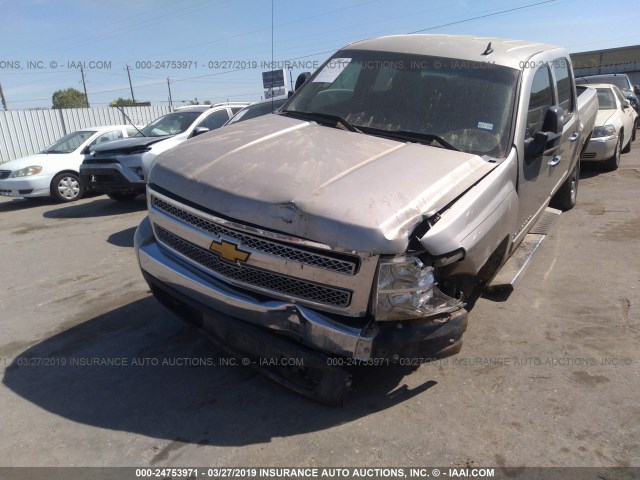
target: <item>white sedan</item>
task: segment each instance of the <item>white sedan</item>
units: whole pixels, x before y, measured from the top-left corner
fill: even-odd
[[[588,84],[590,88],[596,89],[598,98],[599,108],[594,129],[590,140],[581,157],[582,161],[601,161],[603,166],[607,170],[616,170],[620,162],[620,154],[630,152],[632,142],[635,138],[635,129],[637,114],[618,87],[611,84]]]
[[[78,174],[80,165],[88,153],[91,146],[135,135],[137,131],[134,127],[125,125],[115,125],[112,126],[91,127],[71,133],[63,137],[40,153],[13,160],[0,165],[0,195],[7,196],[28,198],[52,196],[57,200],[63,202],[69,202],[82,198],[83,190]]]

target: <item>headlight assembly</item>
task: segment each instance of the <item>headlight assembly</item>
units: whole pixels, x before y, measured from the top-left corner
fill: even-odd
[[[14,172],[13,177],[21,177],[34,175],[38,174],[44,169],[40,166],[29,166],[18,170]]]
[[[616,131],[614,126],[612,125],[606,125],[602,126],[598,126],[594,127],[592,134],[592,138],[597,138],[609,136],[614,136],[616,135]]]
[[[399,320],[426,317],[455,310],[463,306],[462,302],[446,295],[438,289],[433,267],[425,266],[419,258],[412,256],[403,256],[389,259],[381,259],[378,269],[378,279],[375,306],[375,320]]]

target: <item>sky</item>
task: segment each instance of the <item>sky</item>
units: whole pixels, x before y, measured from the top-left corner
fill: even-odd
[[[410,33],[455,34],[531,40],[563,46],[572,53],[640,44],[640,31],[631,19],[638,12],[637,5],[629,0],[610,2],[591,0],[323,0],[319,2],[303,0],[86,0],[0,0],[0,83],[9,109],[52,108],[51,95],[57,90],[69,88],[83,89],[80,65],[83,69],[90,107],[105,107],[118,97],[131,98],[127,66],[136,101],[149,101],[154,105],[168,105],[170,89],[174,107],[196,99],[200,102],[259,101],[264,94],[261,72],[270,70],[272,59],[277,69],[292,63],[291,76],[294,82],[298,73],[314,70],[336,50],[353,41],[385,35]]]

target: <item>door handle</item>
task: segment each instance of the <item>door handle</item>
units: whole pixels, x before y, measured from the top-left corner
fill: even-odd
[[[548,165],[552,167],[556,166],[560,163],[561,159],[561,156],[559,155],[555,155],[548,163]]]
[[[579,137],[580,136],[578,132],[576,132],[568,138],[570,142],[575,142]]]

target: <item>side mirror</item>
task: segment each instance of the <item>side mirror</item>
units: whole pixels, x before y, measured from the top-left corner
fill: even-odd
[[[530,162],[535,160],[544,155],[551,155],[559,146],[559,141],[562,133],[564,122],[564,112],[562,108],[557,106],[552,106],[547,109],[541,130],[536,133],[533,138],[525,141],[525,160]]]
[[[623,110],[628,108],[630,107],[630,103],[629,100],[624,100],[621,105]]]
[[[548,108],[545,114],[545,118],[542,127],[542,132],[550,132],[557,135],[562,133],[563,128],[564,124],[564,111],[561,107],[557,106],[553,106]]]
[[[297,77],[294,89],[294,92],[298,90],[308,79],[311,75],[311,73],[309,72],[303,72]]]
[[[80,153],[83,155],[87,155],[91,153],[90,150],[91,145],[88,145],[82,149]]]
[[[634,85],[633,88],[633,90],[636,95],[640,95],[640,87],[638,85]]]
[[[210,131],[211,130],[205,127],[196,127],[193,132],[192,135],[192,137],[194,137]]]

